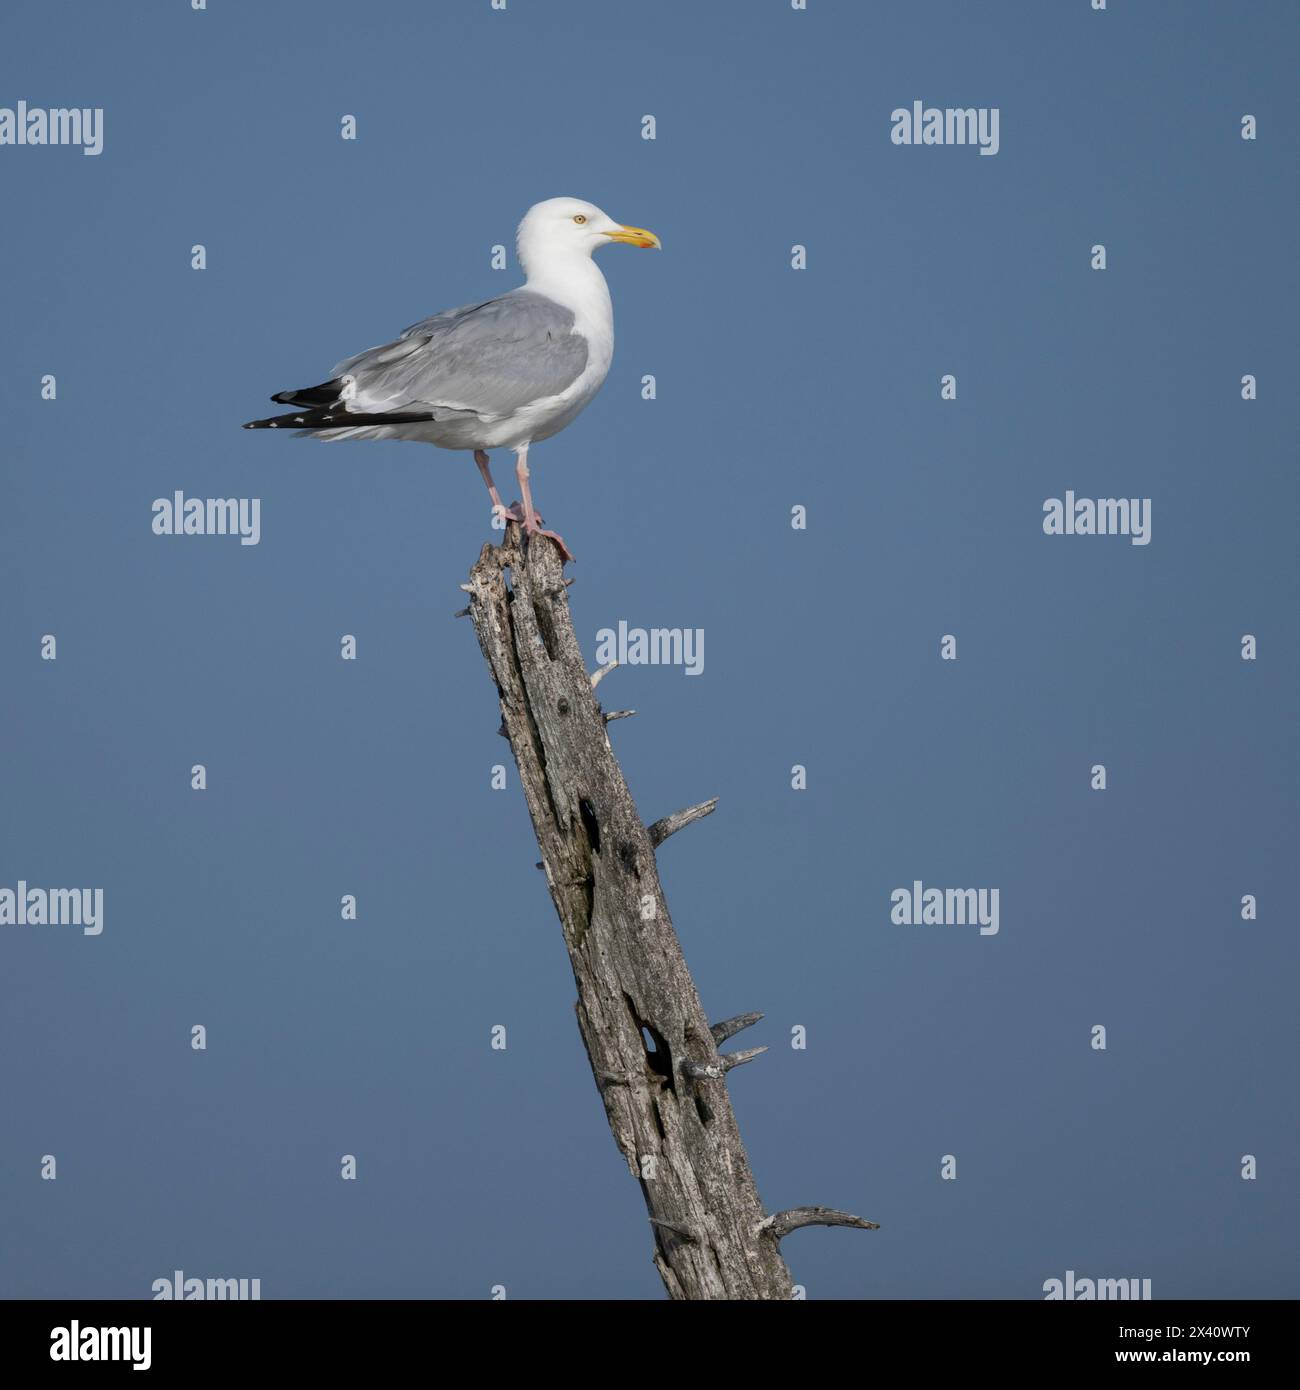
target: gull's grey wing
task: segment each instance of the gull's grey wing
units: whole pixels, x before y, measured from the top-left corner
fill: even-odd
[[[350,376],[353,384],[345,397],[348,414],[420,413],[439,418],[445,413],[467,411],[486,417],[504,417],[535,400],[560,394],[580,376],[588,361],[586,338],[574,332],[574,314],[540,293],[519,289],[491,301],[440,312],[407,328],[397,340],[346,359],[334,369],[333,377]]]

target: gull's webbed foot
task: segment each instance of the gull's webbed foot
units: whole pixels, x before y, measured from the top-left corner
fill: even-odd
[[[574,563],[574,556],[561,536],[556,532],[544,529],[541,525],[542,518],[534,514],[531,520],[525,519],[524,528],[526,534],[530,537],[538,535],[548,538],[556,544],[560,552],[563,563]]]

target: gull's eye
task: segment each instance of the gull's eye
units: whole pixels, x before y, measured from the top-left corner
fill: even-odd
[[[573,221],[577,224],[581,225],[586,223],[588,219],[587,219],[586,215],[578,214],[573,217]]]

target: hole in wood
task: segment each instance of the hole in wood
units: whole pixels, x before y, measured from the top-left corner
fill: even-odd
[[[593,853],[599,855],[601,846],[601,838],[599,825],[592,807],[586,799],[579,799],[579,805],[580,815],[590,843]]]
[[[624,999],[634,1026],[640,1036],[644,1048],[647,1069],[667,1082],[669,1090],[676,1092],[671,1051],[664,1037],[650,1024],[642,1020],[630,995],[624,992]]]

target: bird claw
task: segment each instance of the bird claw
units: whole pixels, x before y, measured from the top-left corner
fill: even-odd
[[[553,541],[560,551],[562,563],[574,563],[574,557],[561,536],[556,532],[544,529],[540,524],[541,518],[535,515],[531,526],[525,521],[525,533],[531,537],[537,535],[543,536]]]
[[[526,519],[521,505],[517,503],[509,507],[499,504],[492,508],[494,516],[498,515],[508,521],[522,522]]]

